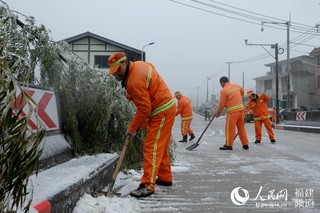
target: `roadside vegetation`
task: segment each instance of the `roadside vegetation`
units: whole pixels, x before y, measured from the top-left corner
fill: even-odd
[[[28,122],[37,104],[26,93],[30,84],[53,89],[59,101],[61,109],[62,131],[72,148],[75,157],[90,154],[120,152],[124,144],[127,127],[136,109],[124,96],[125,92],[121,87],[118,81],[97,69],[91,67],[69,51],[65,42],[56,43],[51,40],[49,32],[44,25],[36,26],[34,17],[22,15],[12,11],[4,1],[0,0],[0,143],[0,212],[12,212],[16,209],[24,207],[26,212],[31,202],[26,200],[27,195],[33,194],[27,188],[29,176],[38,172],[39,158],[42,153],[40,143],[46,133],[42,127],[36,132],[31,132],[28,127]],[[146,130],[140,130],[138,134],[131,140],[122,166],[123,170],[132,169],[140,169],[142,165],[142,142]],[[22,116],[22,104],[26,104],[30,107],[27,115]],[[22,95],[21,101],[17,101],[17,91],[21,91]]]

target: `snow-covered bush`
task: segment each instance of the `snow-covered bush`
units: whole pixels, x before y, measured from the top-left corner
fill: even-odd
[[[0,0],[1,16],[1,20],[10,20],[10,25],[7,25],[1,32],[5,35],[8,55],[7,60],[11,67],[15,67],[18,63],[21,65],[17,71],[11,74],[15,80],[25,83],[30,83],[45,87],[50,87],[54,89],[60,102],[62,125],[63,132],[66,136],[71,145],[75,155],[93,154],[103,152],[120,152],[124,143],[127,127],[134,113],[135,109],[131,103],[125,99],[124,95],[125,91],[121,88],[119,83],[113,78],[92,68],[69,51],[66,44],[54,42],[50,39],[48,30],[42,25],[36,27],[34,18],[30,16],[25,16],[22,22],[16,14],[10,10],[7,4]],[[132,165],[141,165],[142,159],[141,147],[144,132],[140,131],[128,148],[128,153],[134,153],[130,155],[130,162],[126,162],[125,158],[123,165],[128,168]],[[40,70],[40,77],[35,76],[35,70],[38,66]]]
[[[0,212],[12,212],[21,207],[27,212],[30,203],[27,199],[26,195],[31,193],[27,191],[28,179],[34,172],[38,172],[39,158],[41,154],[40,143],[44,135],[45,131],[40,129],[36,132],[31,132],[28,127],[28,123],[30,116],[34,110],[35,103],[19,85],[17,78],[24,79],[24,83],[29,81],[31,67],[29,61],[30,51],[27,40],[23,36],[23,32],[18,32],[14,31],[16,23],[15,18],[11,16],[7,8],[1,6],[0,9],[0,98]],[[29,112],[25,112],[28,116],[21,117],[22,113],[22,109],[21,105],[29,105]],[[18,88],[21,90],[21,98],[19,101],[16,96]]]

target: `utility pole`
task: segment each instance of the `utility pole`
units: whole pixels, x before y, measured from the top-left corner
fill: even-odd
[[[278,125],[279,121],[279,98],[278,96],[279,90],[278,71],[278,55],[279,53],[282,54],[284,50],[281,47],[279,50],[278,45],[278,43],[274,44],[249,44],[247,39],[246,38],[245,43],[246,45],[251,46],[260,46],[264,48],[274,59],[275,57],[276,63],[276,70],[275,68],[276,76],[276,122]],[[275,56],[271,55],[263,46],[270,46],[275,49]],[[279,51],[280,49],[280,53]]]
[[[242,87],[244,90],[244,71],[242,74]],[[242,96],[242,101],[244,105],[244,96]]]
[[[212,93],[213,91],[212,96],[212,103],[216,102],[215,101],[215,87],[214,80],[212,80],[213,84],[213,89]]]
[[[276,123],[279,124],[279,100],[278,93],[279,89],[278,74],[278,43],[276,43],[274,47],[275,48],[275,52],[276,68]]]
[[[262,26],[261,31],[264,31],[263,25],[266,24],[283,24],[287,26],[287,50],[286,71],[288,75],[287,84],[287,108],[290,108],[290,72],[291,68],[289,60],[290,60],[290,28],[291,22],[289,21],[285,22],[261,22]]]
[[[289,62],[290,56],[290,32],[289,34],[290,30],[290,21],[288,21],[287,23],[286,21],[287,29],[287,64],[286,69],[288,70],[286,70],[288,74],[288,88],[287,97],[288,95],[287,99],[288,101],[287,105],[287,108],[290,108],[290,73],[291,67]]]
[[[229,82],[231,82],[230,79],[230,64],[234,63],[232,62],[226,62],[228,65],[228,76]]]
[[[197,87],[197,107],[199,107],[199,87]]]
[[[206,103],[208,103],[208,81],[211,80],[210,77],[206,77],[207,79],[207,85],[206,98]]]

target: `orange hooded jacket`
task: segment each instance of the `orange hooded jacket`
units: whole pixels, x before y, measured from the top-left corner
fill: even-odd
[[[176,115],[180,115],[183,121],[184,120],[188,120],[192,119],[192,109],[190,99],[186,96],[181,96],[179,100],[178,101],[178,105]]]
[[[125,83],[126,87],[127,95],[127,99],[133,101],[133,102],[137,108],[137,111],[130,124],[128,128],[129,132],[136,132],[141,127],[147,127],[147,120],[156,114],[161,113],[175,104],[174,100],[169,89],[166,84],[162,78],[155,69],[155,68],[151,63],[147,63],[139,61],[134,62],[130,62],[129,65],[128,75]]]
[[[227,82],[221,90],[220,95],[220,102],[217,111],[218,114],[221,114],[222,111],[225,107],[227,113],[230,113],[244,110],[244,107],[242,101],[242,96],[244,95],[244,91],[243,88],[236,84],[232,84],[229,82]]]
[[[263,120],[271,117],[268,110],[267,102],[271,101],[268,95],[264,93],[265,94],[257,94],[258,96],[257,100],[259,100],[259,103],[255,102],[257,101],[250,100],[248,103],[248,110],[249,112],[253,110],[254,108],[254,115],[253,113],[254,120]]]

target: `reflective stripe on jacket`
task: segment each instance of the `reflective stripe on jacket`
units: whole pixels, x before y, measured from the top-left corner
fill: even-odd
[[[220,102],[217,111],[220,114],[225,107],[228,114],[233,112],[240,111],[244,110],[244,108],[242,100],[242,96],[244,95],[244,91],[243,88],[236,84],[232,84],[229,82],[227,82],[221,90],[220,95]]]
[[[136,132],[139,128],[145,124],[148,119],[166,110],[172,106],[175,105],[174,100],[169,89],[166,84],[162,78],[155,69],[151,63],[140,61],[130,62],[129,65],[128,78],[127,76],[126,84],[127,98],[132,101],[135,105],[137,109],[136,113],[133,118],[128,128],[132,132]]]
[[[250,100],[248,103],[248,110],[249,112],[253,110],[254,108],[254,115],[253,113],[254,120],[263,120],[271,117],[268,111],[267,101],[268,103],[270,100],[269,96],[268,95],[264,93],[265,94],[258,94],[258,96],[257,100],[259,100],[259,103],[253,100]],[[260,97],[260,101],[259,99]]]

